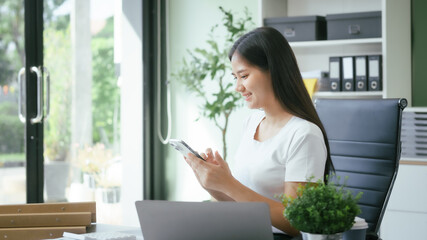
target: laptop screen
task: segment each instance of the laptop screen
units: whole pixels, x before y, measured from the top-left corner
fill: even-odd
[[[195,239],[214,240],[257,240],[261,239],[266,240],[273,240],[269,208],[266,203],[256,202],[246,202],[242,203],[234,202],[186,202],[156,201],[146,200],[136,202],[136,206],[143,235],[145,240]]]

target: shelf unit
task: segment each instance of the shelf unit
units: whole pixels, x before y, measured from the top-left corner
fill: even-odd
[[[298,62],[301,72],[318,70],[329,71],[329,56],[349,56],[382,54],[383,58],[383,90],[380,92],[319,92],[315,94],[314,98],[406,98],[410,107],[412,98],[411,79],[411,16],[410,1],[394,0],[259,0],[260,12],[260,26],[265,18],[291,16],[300,16],[319,15],[323,16],[330,14],[372,11],[382,11],[382,38],[355,39],[311,41],[301,42],[290,42]]]
[[[360,39],[338,40],[330,40],[310,41],[294,42],[290,42],[290,45],[294,50],[300,48],[304,48],[325,47],[339,47],[351,45],[360,45],[377,44],[381,44],[382,42],[382,38],[368,38],[366,39]]]
[[[368,92],[370,91],[362,92],[363,91],[357,92],[335,92],[323,91],[319,91],[314,94],[314,99],[319,98],[359,98],[374,99],[376,98],[381,99],[384,95],[383,91],[374,91]]]

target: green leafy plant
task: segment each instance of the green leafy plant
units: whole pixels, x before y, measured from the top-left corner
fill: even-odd
[[[282,203],[285,206],[284,215],[289,221],[292,226],[303,232],[318,234],[333,234],[343,232],[350,229],[354,223],[354,219],[361,211],[357,203],[362,195],[362,191],[355,196],[353,196],[350,190],[344,189],[346,184],[347,177],[341,186],[337,186],[332,180],[327,184],[320,180],[314,184],[310,182],[305,185],[300,185],[297,190],[297,197],[295,198],[285,196],[281,196]],[[337,176],[338,181],[341,180]]]
[[[171,76],[184,84],[188,90],[204,101],[201,107],[201,115],[213,121],[215,125],[222,132],[223,150],[223,157],[226,161],[227,153],[226,134],[230,115],[236,108],[240,106],[240,96],[234,90],[234,84],[233,80],[230,76],[230,65],[228,61],[228,51],[237,38],[244,34],[248,30],[248,26],[254,25],[251,16],[246,8],[243,17],[235,19],[232,12],[219,7],[220,11],[223,13],[222,26],[226,31],[226,37],[217,37],[218,25],[212,27],[207,42],[208,48],[196,48],[191,51],[188,50],[189,59],[184,59],[183,64],[179,71]],[[214,89],[209,81],[216,83]],[[219,42],[220,38],[224,42]]]
[[[101,142],[107,146],[105,147],[111,147],[111,143],[118,140],[117,139],[118,126],[120,126],[120,118],[117,116],[120,111],[120,89],[117,84],[117,80],[114,63],[114,22],[113,17],[109,17],[104,28],[92,38],[91,44],[93,57],[92,60],[93,78],[92,85],[92,92],[93,142]]]
[[[24,153],[24,132],[25,128],[24,124],[20,122],[17,116],[18,108],[17,103],[5,101],[0,103],[0,149],[0,154],[19,153]]]
[[[51,81],[50,106],[50,115],[45,123],[44,142],[44,156],[51,161],[67,161],[70,152],[71,136],[71,111],[68,106],[71,106],[71,89],[72,85],[71,76],[71,51],[69,50],[71,45],[70,28],[59,30],[48,28],[43,31],[45,44],[44,55],[47,69],[49,69]]]

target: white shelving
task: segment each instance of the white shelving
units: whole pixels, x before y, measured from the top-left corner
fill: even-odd
[[[300,68],[301,72],[320,70],[325,71],[329,71],[329,57],[336,56],[369,55],[382,54],[383,58],[383,90],[380,92],[320,92],[315,94],[314,98],[399,98],[403,97],[407,99],[410,107],[412,98],[411,90],[411,20],[410,1],[394,0],[259,0],[261,23],[264,18],[291,16],[302,16],[319,15],[324,16],[330,14],[372,11],[382,11],[382,38],[377,38],[342,40],[332,40],[297,42],[291,42],[290,44],[293,49]]]
[[[380,91],[375,91],[369,92],[370,91],[363,92],[365,91],[356,92],[358,91],[352,92],[333,92],[325,91],[323,92],[319,91],[314,94],[314,98],[367,98],[371,99],[376,98],[382,98],[384,92]]]
[[[359,39],[337,40],[328,40],[312,41],[290,42],[290,46],[294,49],[299,48],[304,48],[323,47],[327,46],[338,47],[352,45],[360,45],[377,44],[381,44],[382,42],[382,38],[368,38],[366,39]]]

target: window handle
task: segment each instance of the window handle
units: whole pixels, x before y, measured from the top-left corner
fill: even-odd
[[[25,115],[22,110],[23,110],[22,106],[23,102],[25,102],[26,91],[25,88],[25,81],[22,81],[22,76],[25,75],[25,67],[21,68],[18,74],[18,85],[19,89],[18,106],[18,115],[21,122],[24,123],[26,122],[26,118]]]
[[[38,68],[34,66],[30,68],[31,72],[32,72],[36,73],[37,77],[37,113],[36,117],[30,119],[31,124],[41,123],[43,116],[43,98],[42,93],[43,87],[42,74],[39,68]]]

